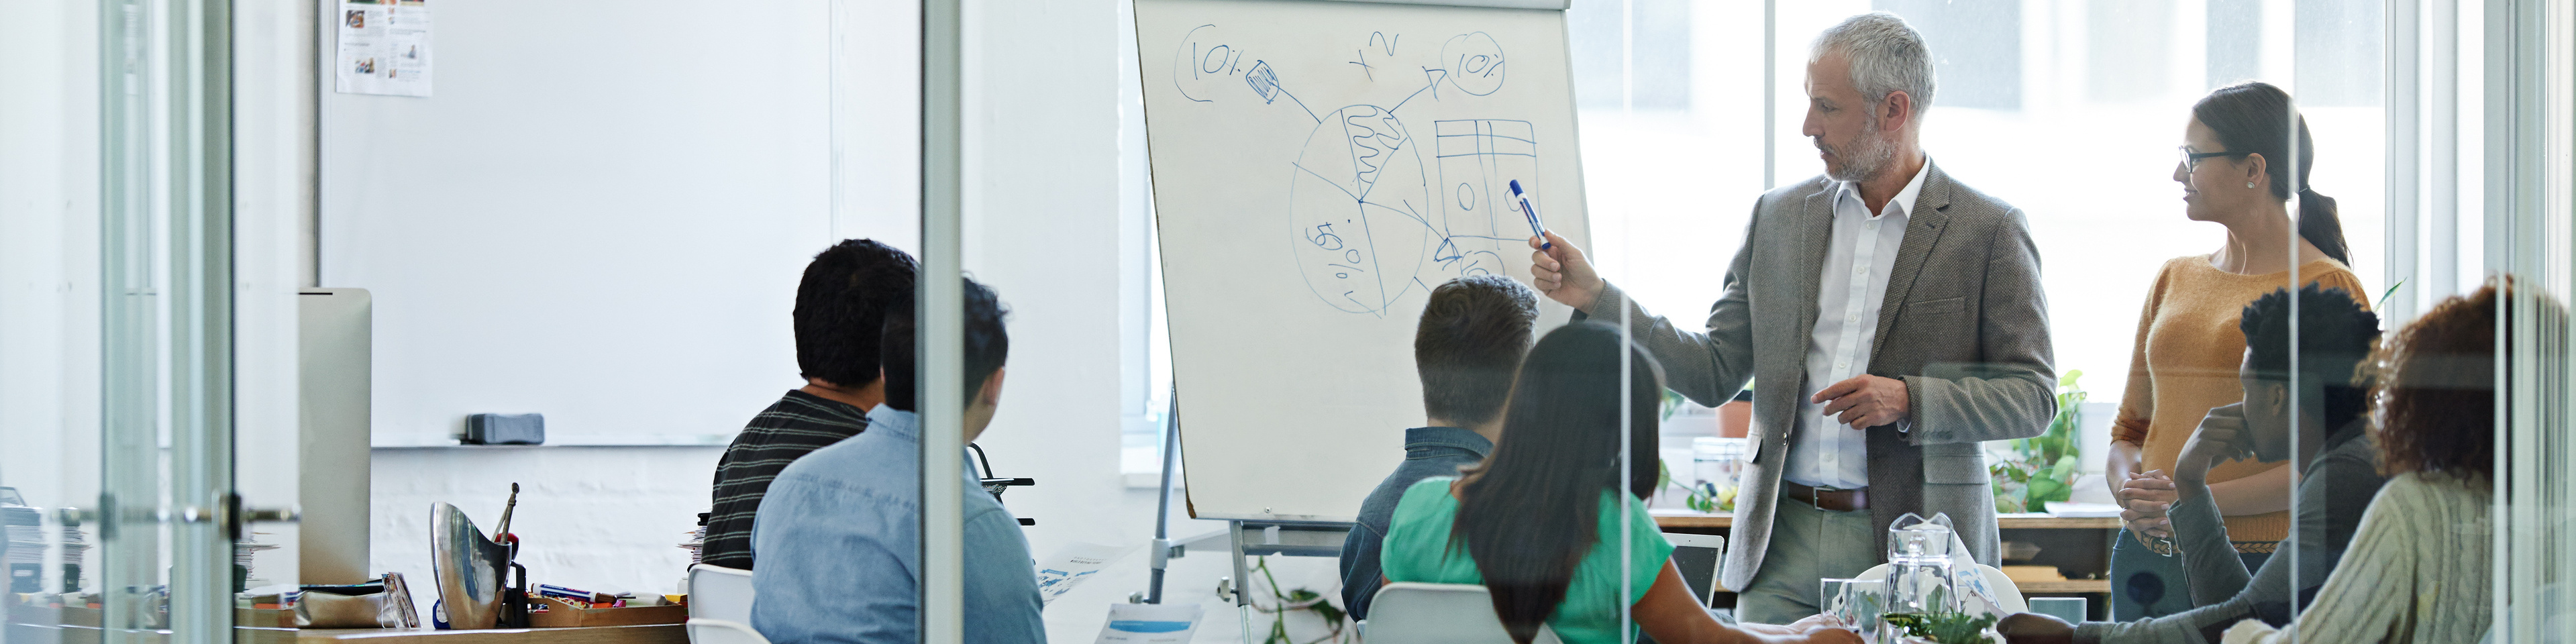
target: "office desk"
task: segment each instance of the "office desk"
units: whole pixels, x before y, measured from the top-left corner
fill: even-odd
[[[2098,620],[2106,613],[2111,581],[2107,578],[2110,540],[2118,534],[2120,521],[2112,517],[2057,517],[2041,515],[2004,515],[1997,518],[2001,541],[2031,542],[2042,547],[2041,553],[2028,564],[2057,566],[2068,579],[2063,581],[2015,582],[2025,595],[2086,596],[2092,599],[2090,609]],[[1732,516],[1657,509],[1653,512],[1657,525],[1666,532],[1731,535]]]
[[[234,644],[689,644],[685,629],[681,624],[568,628],[468,630],[297,629],[251,627],[235,627]],[[98,644],[102,641],[100,629],[94,626],[6,623],[8,641],[53,644]],[[169,630],[136,633],[134,640],[141,644],[163,644],[169,641]]]
[[[294,629],[240,628],[235,644],[688,644],[685,627],[677,624],[566,628],[465,630]]]

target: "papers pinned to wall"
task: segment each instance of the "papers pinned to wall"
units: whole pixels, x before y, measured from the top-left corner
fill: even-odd
[[[337,91],[344,93],[427,97],[431,95],[431,11],[426,0],[340,0],[336,15],[330,18],[338,23]]]

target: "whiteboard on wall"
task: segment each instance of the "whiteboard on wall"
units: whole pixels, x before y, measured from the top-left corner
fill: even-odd
[[[1190,506],[1198,518],[1350,521],[1364,495],[1402,459],[1403,430],[1425,421],[1411,339],[1430,288],[1455,277],[1485,273],[1528,278],[1530,225],[1509,188],[1514,181],[1549,229],[1580,245],[1588,242],[1563,11],[1284,0],[1135,0],[1149,149]],[[1562,324],[1569,311],[1549,302],[1542,320]]]
[[[833,242],[829,14],[824,3],[779,0],[724,3],[720,10],[684,0],[566,0],[539,2],[438,2],[438,85],[435,97],[342,94],[321,78],[320,284],[369,289],[375,308],[372,425],[378,446],[451,444],[467,413],[545,413],[550,444],[723,444],[751,417],[802,382],[793,358],[792,301],[805,263]]]

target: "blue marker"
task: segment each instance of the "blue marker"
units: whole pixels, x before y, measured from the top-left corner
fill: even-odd
[[[1545,236],[1545,229],[1527,200],[1518,180],[1510,180],[1509,188],[1519,203],[1536,236],[1544,240]],[[1542,241],[1542,250],[1552,249],[1552,242]]]

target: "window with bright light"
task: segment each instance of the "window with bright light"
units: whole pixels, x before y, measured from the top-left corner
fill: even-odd
[[[1770,136],[1777,150],[1774,185],[1796,184],[1823,171],[1810,143],[1799,132],[1805,101],[1802,86],[1809,44],[1822,29],[1855,13],[1884,9],[1903,16],[1924,35],[1936,60],[1938,90],[1926,116],[1923,146],[1935,165],[1963,183],[2023,209],[2042,256],[2058,371],[2082,369],[2094,403],[2118,402],[2135,338],[2137,317],[2156,270],[2171,257],[2210,253],[2224,242],[2221,226],[2185,221],[2172,158],[2193,103],[2211,89],[2245,79],[2272,81],[2298,96],[2318,146],[2312,186],[2338,200],[2356,272],[2376,292],[2381,285],[2382,147],[2379,3],[2330,1],[1936,0],[1777,2],[1775,121],[1763,125],[1762,3],[1668,3],[1660,0],[1576,0],[1568,18],[1578,85],[1585,178],[1596,263],[1648,310],[1694,327],[1721,293],[1725,267],[1740,244],[1763,179],[1763,139]]]

